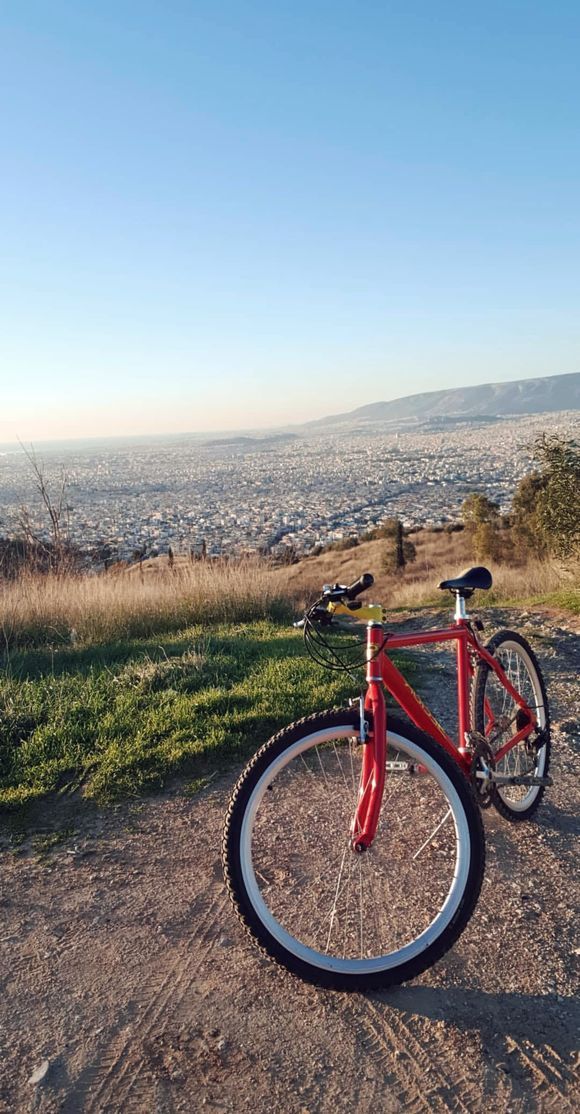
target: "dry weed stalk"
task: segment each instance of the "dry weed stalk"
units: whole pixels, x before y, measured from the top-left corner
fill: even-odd
[[[11,645],[67,644],[78,642],[87,644],[138,637],[147,637],[160,631],[174,630],[198,623],[240,621],[282,614],[285,596],[263,567],[256,562],[229,564],[217,562],[198,562],[143,575],[132,575],[132,570],[106,575],[23,575],[18,580],[0,582],[0,621],[4,644]]]

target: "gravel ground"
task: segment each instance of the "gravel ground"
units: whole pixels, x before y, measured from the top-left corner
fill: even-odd
[[[224,890],[219,859],[221,824],[233,776],[214,783],[191,801],[178,788],[158,797],[102,811],[72,802],[40,808],[25,839],[15,847],[15,830],[5,827],[1,847],[1,908],[0,1105],[1,1111],[77,1112],[272,1111],[306,1112],[325,1111],[572,1111],[580,1108],[578,973],[580,952],[577,925],[580,886],[574,841],[579,829],[578,726],[580,715],[580,647],[578,619],[551,614],[491,611],[489,632],[504,624],[523,632],[535,646],[545,672],[553,714],[553,784],[533,822],[511,826],[491,810],[486,813],[488,864],[481,899],[471,923],[451,953],[414,983],[390,992],[351,996],[317,990],[280,972],[250,948],[235,919]],[[446,722],[440,684],[451,667],[444,653],[428,660],[427,700]]]

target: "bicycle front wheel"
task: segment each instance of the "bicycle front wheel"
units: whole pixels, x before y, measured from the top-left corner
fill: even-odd
[[[362,854],[352,850],[350,829],[359,791],[363,746],[351,709],[324,712],[292,725],[272,738],[248,764],[233,792],[224,829],[224,865],[227,884],[238,915],[258,946],[285,968],[311,982],[342,989],[366,989],[389,986],[410,979],[430,966],[451,947],[469,920],[480,890],[485,858],[482,822],[471,788],[455,762],[437,744],[415,728],[389,717],[386,782],[378,830],[372,846]]]

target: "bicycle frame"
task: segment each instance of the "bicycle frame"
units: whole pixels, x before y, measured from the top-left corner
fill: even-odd
[[[508,679],[501,665],[481,644],[462,607],[458,606],[454,625],[425,632],[414,631],[404,634],[389,635],[385,646],[385,632],[382,623],[370,622],[367,626],[367,688],[364,703],[365,711],[369,713],[369,738],[364,750],[358,800],[351,831],[353,846],[360,851],[371,845],[377,828],[385,782],[387,715],[385,696],[385,688],[415,725],[436,741],[458,764],[466,776],[470,774],[472,755],[469,737],[472,730],[469,695],[476,659],[486,662],[494,672],[505,689],[525,714],[528,721],[495,753],[498,761],[537,728],[537,717]],[[453,742],[389,657],[389,652],[407,647],[452,642],[456,643],[457,704],[458,740]]]

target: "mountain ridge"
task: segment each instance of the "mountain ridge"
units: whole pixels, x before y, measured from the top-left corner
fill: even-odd
[[[466,419],[544,413],[580,409],[580,371],[565,374],[424,392],[391,400],[367,404],[353,410],[311,421],[307,425],[309,429],[363,422],[388,422],[422,420],[434,418]]]

